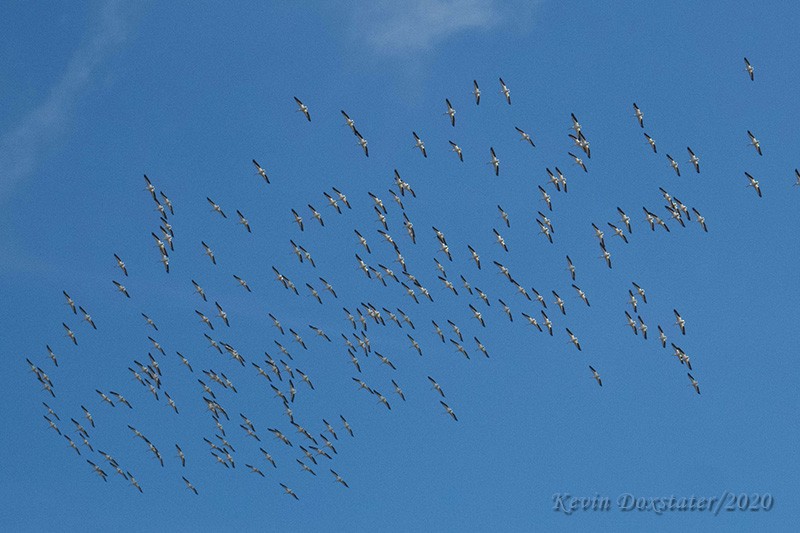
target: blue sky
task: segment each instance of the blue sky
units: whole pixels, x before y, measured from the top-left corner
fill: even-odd
[[[799,106],[792,90],[800,58],[792,49],[800,12],[784,4],[635,4],[452,1],[412,2],[403,10],[387,2],[356,2],[344,7],[252,3],[216,13],[189,3],[90,3],[63,8],[44,2],[9,5],[2,20],[0,138],[0,293],[3,299],[6,461],[0,477],[0,520],[13,529],[172,530],[488,530],[788,530],[798,512],[796,446],[797,263],[800,187],[794,187]],[[767,512],[577,512],[570,516],[553,510],[553,496],[719,497],[722,493],[772,494],[775,507]],[[339,429],[334,460],[320,458],[315,477],[299,469],[299,436],[251,361],[266,368],[264,351],[284,360],[272,341],[282,342],[315,385],[313,392],[296,378],[295,420],[318,436],[325,418]],[[417,328],[368,325],[370,345],[393,361],[396,371],[361,353],[361,375],[351,364],[340,334],[354,332],[341,307],[356,311],[361,301],[407,312]],[[353,255],[400,270],[389,244],[382,241],[368,190],[387,203],[389,230],[412,272],[435,298],[416,305],[397,283],[365,279]],[[216,433],[196,379],[209,383],[232,418],[225,426],[237,468],[216,465],[204,440]],[[174,248],[166,275],[149,232],[159,232],[156,207],[144,188],[143,173],[173,201]],[[642,206],[669,220],[659,186],[704,215],[709,233],[694,222],[651,233]],[[521,314],[540,315],[490,263],[501,261],[521,284],[546,296],[554,337],[527,326]],[[126,367],[155,354],[179,416],[134,380]],[[83,404],[96,418],[89,442],[113,457],[142,484],[142,495],[80,443],[69,418],[81,419]],[[417,233],[417,245],[410,243],[391,195],[394,168],[413,186],[418,198],[403,198]],[[639,313],[651,329],[648,341],[626,329],[625,313],[632,280],[648,291]],[[593,148],[587,174],[571,162],[570,113],[576,113]],[[694,394],[684,366],[654,338],[657,324],[689,355],[703,395]],[[539,184],[553,197],[554,244],[538,234]],[[431,319],[453,338],[447,319],[461,326],[470,360],[437,339]],[[249,417],[279,468],[265,463],[255,442],[239,428],[239,412]],[[233,345],[248,361],[244,367],[208,347],[203,332]],[[633,218],[629,245],[610,235],[619,205]],[[60,416],[59,426],[81,449],[80,457],[45,422],[43,400]],[[337,187],[354,207],[337,215],[321,193]],[[346,109],[370,145],[366,159],[338,111]],[[99,327],[95,332],[65,305],[63,289],[90,313]],[[570,182],[566,195],[547,185],[546,168],[561,167]],[[41,389],[24,360],[26,356],[53,380],[56,399]],[[269,311],[305,338],[307,351],[272,327]],[[324,293],[321,306],[303,289],[306,281],[321,290],[320,275],[333,284],[339,297]],[[578,300],[565,267],[568,253],[592,307]],[[121,392],[135,408],[105,406],[94,390]],[[591,223],[604,229],[614,269],[605,268]],[[126,426],[140,429],[165,457],[163,469]],[[209,368],[229,376],[239,391],[223,390],[200,374]],[[351,381],[355,375],[388,397],[391,412]],[[448,418],[427,378],[438,380],[459,421]],[[460,288],[460,274],[491,297],[490,307]],[[295,260],[289,238],[313,253],[317,268]],[[298,297],[273,280],[273,264],[300,287]],[[456,297],[441,284],[433,258],[437,258],[459,290]],[[431,225],[444,232],[454,261],[441,253]],[[280,427],[295,444],[290,449],[273,438],[266,428]],[[214,316],[213,300],[221,303],[231,317],[230,329]],[[745,170],[761,181],[763,199],[746,186]],[[487,164],[491,145],[502,163],[498,178]],[[701,174],[691,172],[686,145],[701,158]],[[310,106],[311,123],[295,110],[294,95]],[[425,140],[428,158],[413,149],[412,130]],[[763,158],[748,145],[747,129],[761,139]],[[446,97],[458,111],[454,129],[444,114]],[[107,484],[92,473],[88,458],[110,473]],[[687,320],[685,337],[674,326],[673,307]],[[531,133],[536,147],[518,141],[515,125]],[[227,221],[208,209],[207,195],[223,206]],[[237,208],[250,220],[252,235],[235,223]],[[269,172],[269,186],[253,171],[253,157]],[[475,78],[484,93],[479,107],[469,95]],[[498,92],[501,75],[512,93],[509,107]],[[123,257],[131,274],[123,280],[112,254]],[[217,267],[203,256],[201,240],[215,249]],[[361,250],[353,229],[368,237],[373,253]],[[124,281],[132,299],[116,294],[111,280]],[[470,261],[467,244],[482,254],[481,271]],[[195,308],[213,318],[214,332],[197,320]],[[566,300],[566,317],[556,310],[551,290]],[[192,290],[193,278],[210,294],[206,304]],[[471,318],[470,302],[484,314],[486,329]],[[449,150],[448,139],[464,148],[463,164]],[[308,324],[324,328],[334,343],[315,337]],[[645,129],[635,123],[633,101],[644,111]],[[324,215],[325,228],[310,217],[309,202]],[[567,326],[581,339],[581,352],[568,343]],[[290,216],[293,207],[306,219],[301,233]],[[755,83],[744,72],[744,55],[755,65]],[[494,242],[495,227],[510,246],[507,254]],[[353,425],[354,439],[341,430],[340,413]],[[77,334],[77,348],[64,336],[62,321]],[[473,346],[477,335],[492,356],[487,360]],[[669,168],[666,152],[681,164],[681,178]],[[185,469],[173,454],[176,442],[186,452]],[[515,322],[506,319],[497,298],[510,304]],[[408,345],[407,332],[422,345],[422,358]],[[166,356],[154,353],[148,334],[164,345]],[[245,462],[261,467],[267,478],[248,473]],[[497,203],[511,216],[509,229],[498,216]],[[296,490],[298,502],[282,493],[279,482]],[[60,356],[57,369],[47,357],[46,344]],[[248,280],[252,294],[237,286],[233,274]],[[194,374],[181,365],[176,350],[191,360]],[[392,378],[405,390],[406,402],[393,393]],[[336,484],[328,468],[336,470],[351,488]],[[181,475],[198,487],[199,497],[185,489]],[[653,154],[642,133],[655,138],[659,153]],[[600,371],[603,388],[592,379],[588,364]],[[147,328],[141,312],[153,318],[160,331]]]

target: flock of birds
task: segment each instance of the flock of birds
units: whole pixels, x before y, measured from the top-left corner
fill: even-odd
[[[340,437],[353,437],[355,432],[345,417],[337,414],[336,426],[323,419],[303,427],[293,410],[295,396],[315,390],[312,375],[299,369],[285,339],[289,338],[306,351],[309,344],[296,327],[285,326],[275,309],[267,314],[277,333],[271,348],[280,352],[275,358],[266,351],[263,361],[247,360],[232,344],[217,337],[220,330],[230,328],[232,319],[218,298],[192,278],[198,308],[194,309],[204,341],[210,351],[230,356],[234,373],[249,371],[262,378],[286,416],[285,425],[273,423],[263,431],[244,412],[236,416],[225,408],[237,385],[224,373],[205,368],[196,373],[191,361],[179,351],[169,349],[185,367],[187,374],[169,379],[197,381],[197,401],[203,401],[213,423],[214,435],[203,438],[209,453],[205,459],[231,470],[239,460],[231,440],[254,439],[262,457],[243,459],[244,467],[257,476],[267,477],[264,470],[279,467],[268,437],[293,456],[289,462],[313,477],[321,467],[329,471],[332,481],[348,488],[348,482],[332,467]],[[503,319],[515,324],[515,317],[545,335],[565,335],[579,352],[582,343],[570,327],[553,323],[567,316],[567,301],[555,290],[551,290],[552,299],[518,280],[498,258],[487,264],[472,244],[459,251],[452,249],[443,231],[433,226],[438,251],[433,260],[442,291],[454,295],[464,305],[477,328],[486,328],[499,303]],[[102,405],[134,411],[134,403],[145,401],[148,394],[179,414],[178,404],[165,388],[159,357],[168,357],[168,349],[154,337],[163,334],[153,318],[137,309],[150,332],[145,335],[152,348],[143,362],[133,359],[128,368],[135,391],[96,390],[97,397],[87,398],[76,416],[61,415],[45,401],[43,419],[79,456],[90,455],[85,460],[94,473],[106,482],[112,470],[140,492],[144,490],[135,476],[110,454],[96,448],[92,441],[97,419],[92,411]],[[402,249],[417,244],[417,229],[404,205],[417,199],[413,187],[395,170],[391,199],[396,209],[372,192],[368,192],[369,204],[376,217],[378,240],[387,243],[396,269],[375,260],[367,229],[354,228],[354,265],[370,283],[379,283],[388,294],[392,285],[413,304],[435,297],[406,262]],[[375,333],[394,326],[403,330],[409,352],[423,356],[425,343],[411,316],[396,306],[360,302],[356,307],[338,307],[347,326],[335,336],[310,323],[303,330],[323,344],[340,337],[343,351],[357,376],[362,375],[360,356],[371,357],[395,372],[395,363],[373,345]],[[469,282],[466,270],[449,277],[443,261],[452,261],[455,253],[471,260],[475,269],[494,268],[506,279],[524,311],[516,311],[502,298],[491,296]],[[164,271],[168,274],[176,236],[170,220],[175,211],[172,201],[145,175],[145,187],[159,214],[158,231],[150,233]],[[661,188],[666,213],[642,208],[649,229],[671,232],[668,222],[684,226],[693,219],[707,233],[706,218]],[[476,334],[469,334],[449,318],[444,328],[434,320],[430,326],[438,339],[467,359],[476,352],[488,359],[489,351]],[[297,283],[274,265],[272,271],[279,286],[297,295],[304,290],[328,311],[338,297],[336,290],[323,276]],[[690,386],[700,395],[689,355],[671,339],[687,335],[687,322],[676,308],[672,325],[656,324],[657,340],[663,349],[669,346],[680,364],[685,365]],[[635,223],[628,213],[617,206],[618,219],[601,227],[592,223],[602,262],[612,269],[612,256],[607,242],[615,238],[627,244]],[[627,290],[629,309],[624,311],[625,322],[633,334],[648,340],[649,328],[638,309],[647,303],[647,291],[634,281]],[[570,139],[574,148],[568,154],[578,168],[589,173],[590,143],[578,118],[572,113]],[[78,347],[81,332],[66,323],[75,315],[95,331],[98,327],[87,309],[66,291],[62,292],[69,310],[62,324],[68,342]],[[127,429],[163,467],[165,462],[163,447],[172,448],[177,464],[184,468],[189,460],[178,442],[158,445],[131,423]],[[554,211],[551,193],[568,193],[567,174],[557,166],[546,169],[547,182],[537,188],[548,213]],[[25,359],[51,403],[58,397],[50,373],[58,373],[58,356],[48,343],[46,347],[52,369]],[[134,307],[138,296],[121,281],[138,277],[118,253],[113,256],[120,273],[108,282]],[[309,223],[325,227],[325,216],[309,202],[306,209],[287,208],[286,216],[304,233]],[[353,208],[347,195],[335,187],[323,193],[327,206],[339,216]],[[436,403],[454,422],[459,420],[455,409],[448,403],[443,386],[432,376],[426,376]],[[361,377],[352,377],[357,388],[391,411],[390,399],[374,384],[369,384]],[[576,266],[567,254],[565,261],[571,287],[582,304],[590,306],[589,294],[577,284]],[[535,219],[540,235],[552,244],[555,227],[548,214],[540,209]],[[317,269],[313,254],[294,240],[288,242],[300,265]],[[366,158],[370,156],[367,141],[344,110],[340,112]],[[408,235],[406,244],[390,232],[390,207]],[[207,241],[198,239],[196,253],[202,252],[216,269],[217,256]],[[508,244],[498,228],[492,228],[498,254],[510,252]],[[487,163],[498,176],[502,166],[494,147],[489,147]],[[211,216],[228,219],[225,208],[208,197]],[[405,393],[395,378],[380,387],[391,388],[399,401],[405,401]],[[428,158],[426,143],[413,131],[413,148]],[[456,127],[456,110],[447,98],[445,114],[451,127]],[[645,128],[645,114],[635,102],[632,107],[637,126]],[[265,168],[254,159],[252,164],[267,186],[272,182]],[[227,273],[242,290],[253,292],[251,285],[237,274]],[[511,228],[511,216],[499,205],[495,206],[504,227]],[[310,107],[295,97],[298,112],[312,122]],[[688,161],[699,174],[700,157],[688,146]],[[761,156],[763,148],[754,133],[746,131],[752,148]],[[534,137],[517,126],[520,140],[534,149]],[[511,106],[511,92],[501,77],[499,94]],[[237,222],[249,233],[253,231],[249,220],[236,209]],[[749,186],[761,197],[760,182],[745,171]],[[474,80],[472,92],[475,106],[481,104],[482,90]],[[600,372],[589,364],[587,376],[603,386]],[[453,141],[448,142],[459,161],[464,161],[463,149]],[[680,163],[667,153],[668,165],[680,176]],[[287,483],[278,483],[284,492],[295,499],[300,497]],[[656,140],[643,131],[648,146],[657,154]],[[199,489],[183,474],[185,487],[197,495]],[[754,81],[754,69],[745,57],[747,75]],[[468,350],[465,335],[471,336],[475,351]],[[800,173],[795,169],[796,185],[800,185]]]

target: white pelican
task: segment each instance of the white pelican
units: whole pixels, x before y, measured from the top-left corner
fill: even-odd
[[[680,176],[680,171],[678,163],[668,154],[666,154],[667,158],[669,159],[670,165],[674,170],[679,178]]]
[[[663,331],[663,330],[659,324],[657,328],[659,332],[659,339],[663,347],[665,348],[666,346],[667,337]]]
[[[700,390],[698,382],[690,373],[686,373],[691,382],[692,387],[693,387],[697,394],[700,394]]]
[[[481,92],[479,88],[478,84],[476,80],[473,80],[473,89],[472,93],[475,97],[476,105],[480,105],[480,100]]]
[[[456,153],[458,156],[461,162],[463,162],[463,155],[462,150],[457,144],[450,140],[451,141],[448,141],[451,146],[451,151]]]
[[[657,152],[656,144],[655,140],[646,133],[644,133],[644,136],[649,144],[652,148],[655,154]]]
[[[496,229],[493,228],[493,232],[495,236],[496,242],[507,252],[508,252],[508,248],[503,237],[499,233]]]
[[[579,341],[575,335],[571,332],[569,328],[565,328],[570,338],[570,342],[575,345],[578,350],[581,351],[581,347]]]
[[[524,312],[520,314],[526,319],[527,319],[530,325],[535,327],[541,332],[543,331],[536,318],[532,317]]]
[[[529,143],[532,147],[536,147],[530,135],[520,128],[515,126],[516,131],[521,135],[520,141],[525,141]]]
[[[680,329],[682,334],[685,335],[685,321],[680,315],[676,309],[673,309],[674,314],[676,318],[676,322],[675,323],[679,328]]]
[[[643,301],[643,303],[647,304],[646,295],[646,293],[643,288],[639,286],[636,282],[632,282],[632,285],[636,288],[637,292],[641,297]]]
[[[592,371],[593,377],[602,388],[602,381],[598,372],[590,365],[589,366],[591,373]]]
[[[643,114],[635,102],[634,101],[633,105],[635,117],[637,118],[638,122],[643,129]]]
[[[746,57],[744,57],[745,67],[745,69],[749,76],[752,82],[753,80],[754,82],[754,68],[750,63]]]
[[[747,172],[744,173],[747,178],[749,182],[748,187],[753,187],[757,193],[759,197],[762,197],[762,192],[759,185],[759,181],[757,180],[751,175]]]
[[[452,408],[449,407],[445,402],[440,400],[440,403],[443,407],[448,415],[449,415],[456,421],[458,421],[457,417]]]
[[[421,152],[424,157],[427,158],[427,154],[424,143],[415,132],[412,131],[415,140],[415,144],[413,148],[418,148]]]
[[[700,171],[699,160],[700,162],[699,157],[695,155],[691,148],[687,146],[687,151],[689,152],[690,156],[690,160],[689,162],[693,164],[698,174]]]
[[[117,290],[123,294],[127,297],[130,298],[130,296],[128,292],[127,291],[126,287],[117,282],[112,280],[112,283],[116,286]]]
[[[301,231],[304,231],[304,226],[302,217],[298,215],[298,213],[293,209],[291,209],[292,215],[293,213],[294,220],[298,225]]]
[[[311,204],[307,204],[309,208],[312,212],[312,216],[319,221],[320,225],[324,227],[324,222],[321,215]]]
[[[355,124],[354,122],[344,110],[340,110],[341,113],[345,119],[346,123],[347,126],[350,127],[353,132],[355,132]]]
[[[488,163],[493,166],[495,173],[496,176],[499,176],[499,168],[500,162],[498,158],[497,159],[496,154],[493,147],[490,147],[491,159],[492,160]]]
[[[550,196],[539,184],[538,188],[542,196],[542,200],[546,202],[550,211],[552,211],[553,210]]]
[[[627,320],[627,325],[631,328],[634,333],[634,334],[638,336],[638,327],[636,323],[631,316],[627,311],[625,311],[625,315]]]
[[[576,291],[578,295],[587,305],[588,306],[590,306],[590,304],[587,297],[586,296],[585,292],[576,285],[572,283],[572,286]]]
[[[245,280],[234,274],[233,276],[234,278],[239,284],[241,286],[249,292],[253,292]]]
[[[116,259],[117,265],[122,271],[126,277],[127,276],[128,276],[126,265],[120,258],[117,254],[114,254],[114,258]]]
[[[452,106],[449,100],[450,99],[446,99],[447,110],[445,114],[449,116],[451,124],[454,128],[455,124],[455,110]]]
[[[749,138],[749,142],[755,149],[759,155],[759,156],[763,155],[761,149],[760,142],[748,129],[747,133]]]
[[[369,157],[368,144],[367,140],[363,137],[357,129],[354,129],[354,133],[357,138],[357,142],[362,148],[364,152],[366,157]]]
[[[296,97],[294,97],[295,102],[297,103],[298,107],[297,111],[299,111],[303,113],[309,122],[311,121],[311,117],[310,116],[308,107],[304,104]]]
[[[611,227],[614,232],[614,236],[619,236],[627,245],[628,241],[627,236],[624,234],[623,230],[619,228],[613,224],[609,222],[608,221],[608,226]]]
[[[252,162],[256,168],[259,175],[265,180],[268,185],[270,182],[269,178],[266,172],[259,164],[254,158]]]
[[[205,255],[207,255],[211,260],[214,265],[216,265],[216,261],[214,253],[207,244],[203,241],[201,241],[201,245],[203,246]]]
[[[509,106],[510,104],[511,106],[511,101],[510,92],[502,78],[498,78],[501,85],[501,91],[500,89],[501,94],[503,94]]]
[[[208,197],[207,196],[207,200],[212,207],[212,210],[220,214],[223,218],[227,218],[226,214],[223,212],[220,206]]]
[[[568,151],[568,155],[573,158],[574,162],[584,170],[584,172],[588,172],[588,171],[582,159],[574,154]]]

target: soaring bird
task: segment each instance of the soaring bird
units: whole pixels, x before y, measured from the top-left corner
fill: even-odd
[[[311,119],[308,107],[301,101],[296,97],[293,98],[298,106],[298,107],[297,111],[302,112],[310,123]]]
[[[633,104],[634,112],[635,116],[638,121],[639,125],[643,128],[643,114],[635,102]]]
[[[451,124],[451,126],[455,127],[455,115],[456,113],[449,100],[450,99],[445,99],[447,110],[444,114],[449,116]]]
[[[602,381],[598,372],[590,365],[589,366],[591,373],[592,371],[593,377],[602,388]]]
[[[745,70],[748,74],[752,82],[753,80],[754,82],[754,68],[746,57],[744,57],[745,66]]]
[[[499,78],[499,80],[501,87],[500,93],[503,94],[509,106],[510,104],[511,106],[511,101],[510,92],[508,88],[502,78]]]

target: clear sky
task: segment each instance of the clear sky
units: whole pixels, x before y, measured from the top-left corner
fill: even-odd
[[[799,164],[796,36],[800,12],[792,3],[589,2],[437,0],[396,7],[393,2],[351,2],[339,7],[255,2],[217,11],[196,3],[15,3],[4,8],[0,49],[0,298],[2,302],[4,459],[0,475],[0,521],[9,530],[290,530],[455,531],[792,530],[798,513],[797,412],[800,187],[793,186]],[[319,439],[325,418],[337,429],[336,454],[310,464],[298,447],[313,444],[290,425],[280,401],[251,363],[267,368],[264,351],[309,375],[314,391],[295,374],[294,420]],[[775,499],[769,512],[620,511],[618,496],[719,498],[726,493]],[[365,278],[354,256],[401,271],[379,225],[368,191],[384,200],[388,227],[411,272],[434,298],[414,303],[398,283]],[[356,312],[362,302],[407,312],[416,327],[368,324],[371,355],[358,351],[361,374],[352,365],[341,335],[355,333],[341,308]],[[142,174],[173,201],[174,246],[167,275],[152,237],[161,224]],[[236,467],[217,464],[204,437],[220,445],[198,378],[208,383],[231,418],[223,423]],[[493,266],[495,259],[508,267],[516,282],[545,296],[554,337],[528,326],[522,312],[542,320],[539,303],[527,301]],[[611,499],[610,512],[554,511],[556,493]],[[131,376],[134,360],[146,363],[151,352],[163,373],[159,402]],[[669,217],[659,186],[706,217],[707,234],[693,218],[684,229]],[[578,116],[592,152],[585,173],[571,161],[570,112]],[[395,168],[417,196],[402,198],[418,242],[412,245],[391,195]],[[460,326],[470,360],[437,338],[432,319],[453,339],[448,320]],[[247,362],[244,367],[210,347],[202,334],[233,345]],[[92,412],[97,427],[86,426],[94,453],[84,446],[69,418],[88,424],[80,406]],[[142,484],[141,494],[96,452],[107,452]],[[367,159],[339,113],[344,109],[370,144]],[[702,394],[696,394],[671,342],[687,352]],[[620,225],[617,206],[633,219],[626,245],[606,223]],[[546,169],[558,166],[568,179],[568,194],[548,185]],[[93,316],[96,331],[65,305],[63,289]],[[340,215],[325,201],[335,186],[353,205]],[[121,392],[134,408],[106,405],[94,390]],[[565,267],[568,254],[592,307],[580,301]],[[56,397],[42,390],[25,357],[50,376]],[[647,341],[627,328],[625,310],[649,325]],[[614,268],[606,268],[591,223],[603,230]],[[449,418],[426,376],[435,377],[459,421]],[[642,207],[664,218],[671,231],[650,231]],[[163,468],[127,425],[138,428],[164,456]],[[238,392],[222,388],[201,373],[211,369],[230,378]],[[355,375],[388,398],[391,411],[351,380]],[[321,276],[337,290],[316,303],[304,284],[322,290]],[[539,209],[554,223],[553,245],[538,230]],[[627,300],[634,281],[647,291],[635,314]],[[274,280],[273,265],[299,286],[299,297]],[[461,287],[460,275],[489,296],[491,307]],[[313,255],[316,267],[293,256],[290,238]],[[47,425],[46,414],[76,443],[80,456]],[[438,280],[435,257],[460,293],[455,296]],[[241,412],[253,422],[260,444],[239,428]],[[454,258],[446,259],[431,225],[443,232]],[[280,428],[295,446],[283,446],[266,428]],[[747,186],[746,171],[760,181],[763,199]],[[296,111],[295,96],[310,107],[311,123]],[[425,141],[427,159],[414,149],[413,130]],[[254,172],[253,157],[268,171],[269,186]],[[687,145],[700,157],[701,173],[692,171]],[[673,308],[687,321],[685,337],[674,323]],[[455,128],[445,114],[447,97],[457,111]],[[217,317],[214,300],[226,308],[230,328]],[[107,483],[94,474],[87,458],[109,473]],[[748,129],[761,141],[763,157],[748,143]],[[202,240],[214,248],[217,266],[203,255]],[[552,213],[540,198],[540,184],[553,197]],[[500,94],[499,76],[509,85],[512,106]],[[479,107],[470,93],[475,78],[483,91]],[[501,162],[497,177],[489,164],[491,146]],[[482,256],[481,271],[470,261],[469,244]],[[535,147],[520,141],[515,125],[531,134]],[[252,234],[236,223],[238,209],[249,219]],[[192,278],[205,287],[208,303],[193,292]],[[208,195],[228,214],[227,220],[210,210]],[[288,327],[303,335],[308,351],[292,340]],[[552,290],[565,300],[566,316],[557,311]],[[354,229],[368,238],[371,254],[359,246]],[[449,139],[463,147],[464,163],[450,150]],[[311,217],[309,202],[324,216],[324,228]],[[580,338],[581,352],[569,343],[566,327]],[[305,219],[304,232],[293,223],[292,207]],[[116,293],[112,280],[123,282],[132,298]],[[309,325],[322,327],[334,342],[315,336]],[[470,303],[484,315],[485,329],[472,317]],[[510,251],[496,244],[492,230],[501,231]],[[668,152],[681,165],[679,178],[668,165]],[[128,278],[116,267],[115,252],[127,263]],[[286,336],[273,327],[268,312],[281,319]],[[259,445],[274,455],[275,469],[260,455]],[[644,112],[644,129],[634,117],[633,102]],[[211,318],[213,331],[197,319],[196,309]],[[510,323],[497,299],[509,304],[515,320]],[[755,82],[745,73],[745,55],[755,68]],[[351,423],[355,437],[345,434],[339,415]],[[658,324],[668,337],[666,349],[657,341]],[[406,402],[393,392],[392,378],[404,389]],[[75,333],[77,347],[65,336],[62,321]],[[422,358],[411,348],[407,333],[420,343]],[[488,360],[475,347],[474,335],[487,347]],[[252,294],[236,284],[233,274],[248,281]],[[293,362],[279,352],[275,339],[291,351]],[[59,356],[57,369],[47,355],[46,344]],[[188,358],[195,372],[181,365],[176,350]],[[295,490],[299,501],[283,493],[280,482]],[[380,363],[375,350],[391,360],[396,370]],[[180,414],[169,409],[164,390],[174,399]],[[176,456],[175,443],[186,453],[185,468]],[[163,345],[166,356],[155,351],[148,335]],[[509,214],[510,229],[499,216],[498,204]],[[337,484],[329,468],[339,473],[350,488]],[[657,141],[657,155],[646,142],[644,132]],[[288,394],[286,377],[272,383]],[[300,458],[318,474],[301,471]],[[184,475],[200,493],[185,489]]]

